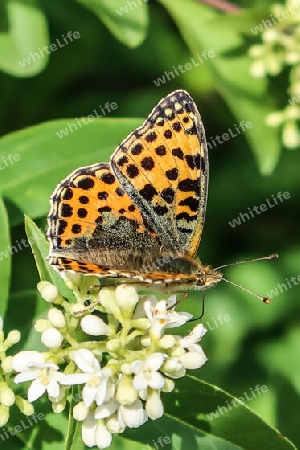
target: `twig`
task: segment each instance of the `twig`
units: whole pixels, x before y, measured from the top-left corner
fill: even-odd
[[[195,0],[220,10],[224,12],[231,13],[236,13],[242,10],[242,8],[238,6],[228,2],[225,0]]]

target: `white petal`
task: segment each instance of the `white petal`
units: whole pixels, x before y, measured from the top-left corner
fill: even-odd
[[[47,385],[43,384],[39,379],[35,379],[37,380],[34,380],[28,390],[28,392],[27,397],[29,402],[31,403],[40,397],[45,393]]]
[[[152,296],[148,296],[148,297],[143,303],[144,310],[148,319],[152,321],[153,319],[153,314],[157,301],[156,297]]]
[[[38,369],[33,369],[29,370],[26,370],[17,375],[14,379],[14,382],[17,384],[21,382],[29,381],[33,380],[37,378],[39,373]]]
[[[98,405],[102,405],[105,397],[106,395],[107,381],[103,379],[98,387],[97,392],[95,398],[97,406]]]
[[[182,326],[184,324],[193,317],[193,315],[189,313],[185,312],[180,312],[170,311],[169,316],[169,320],[167,326],[167,328],[170,328]]]
[[[140,360],[136,360],[131,363],[131,369],[134,374],[137,374],[143,370],[144,362]]]
[[[150,314],[150,317],[152,317],[152,313],[157,302],[158,302],[157,298],[153,295],[152,294],[150,295],[146,295],[140,296],[140,300],[135,309],[135,311],[132,318],[135,319],[143,318],[147,316],[149,317],[147,313],[146,315],[146,308]],[[145,304],[147,305],[145,310]]]
[[[60,393],[60,387],[58,383],[54,380],[50,379],[50,381],[47,387],[47,391],[49,395],[50,396],[56,399],[59,397]]]
[[[109,432],[104,424],[101,423],[97,425],[95,435],[95,442],[99,449],[104,449],[109,447],[112,441],[112,436],[110,432]]]
[[[168,311],[167,303],[165,300],[161,300],[156,304],[153,316],[154,319],[157,316],[167,317],[169,312]]]
[[[113,383],[108,383],[106,387],[105,398],[104,396],[103,403],[106,403],[110,401],[113,396],[114,398],[114,396],[116,392],[116,385]]]
[[[148,396],[148,389],[146,388],[144,389],[139,390],[139,397],[143,400],[145,400],[143,401],[147,400]]]
[[[123,419],[122,414],[122,407],[120,406],[117,413],[118,421],[120,425],[121,430],[126,428],[126,425]]]
[[[146,389],[148,385],[147,381],[143,374],[144,373],[141,373],[137,375],[133,378],[133,387],[138,391],[144,389]]]
[[[77,373],[73,374],[65,375],[61,381],[59,382],[64,385],[68,385],[83,384],[90,380],[92,376],[95,376],[88,373]]]
[[[149,381],[148,379],[148,385],[152,388],[157,390],[161,389],[164,385],[164,380],[163,376],[159,373],[155,372],[153,372]]]
[[[82,425],[82,439],[85,445],[89,446],[87,447],[92,447],[96,445],[95,437],[95,433],[97,425],[97,421],[94,419],[93,414],[89,414],[87,418],[85,420]]]
[[[154,353],[147,358],[146,362],[147,368],[148,366],[151,370],[156,371],[160,368],[164,361],[164,355],[161,353]]]
[[[84,372],[96,373],[96,372],[100,371],[100,366],[99,362],[96,358],[92,352],[86,349],[81,349],[74,351],[72,354],[72,358],[78,367]]]
[[[196,351],[202,353],[203,351],[202,347],[198,344],[192,344],[186,348],[190,351]]]
[[[207,331],[203,324],[198,324],[186,337],[180,340],[180,343],[181,347],[186,348],[193,344],[195,344],[200,341]]]
[[[110,402],[103,405],[97,407],[94,415],[95,419],[101,419],[106,418],[110,416],[116,411],[117,411],[119,405],[117,401],[114,399],[113,398]]]
[[[82,396],[83,400],[87,407],[90,407],[93,402],[94,401],[97,394],[98,386],[94,386],[92,387],[87,384],[84,385],[82,392]]]
[[[25,370],[29,365],[36,364],[41,364],[45,363],[45,361],[44,357],[40,352],[36,351],[22,351],[13,356],[12,361],[12,368],[17,372],[21,372]]]
[[[175,296],[174,294],[170,296],[167,300],[167,308],[169,309],[176,304],[176,294]]]

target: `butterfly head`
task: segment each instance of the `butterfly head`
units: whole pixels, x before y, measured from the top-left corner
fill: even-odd
[[[202,266],[202,264],[197,273],[197,280],[195,286],[195,290],[200,290],[209,288],[213,286],[217,283],[222,280],[222,274],[219,272],[213,269],[209,266]]]

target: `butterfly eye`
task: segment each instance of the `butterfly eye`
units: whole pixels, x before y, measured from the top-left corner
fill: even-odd
[[[205,278],[206,277],[202,276],[198,278],[196,284],[196,286],[200,287],[205,285]]]

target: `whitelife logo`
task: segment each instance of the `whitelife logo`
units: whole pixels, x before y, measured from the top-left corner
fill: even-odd
[[[283,10],[279,13],[275,14],[274,15],[270,14],[270,21],[269,19],[265,20],[262,20],[259,25],[254,28],[251,28],[251,32],[255,35],[257,35],[260,31],[260,33],[267,29],[272,27],[278,23],[279,22],[281,22],[288,17],[292,15],[296,14],[300,12],[300,3],[295,2],[293,5],[289,5],[287,9]]]
[[[210,50],[209,51],[205,50],[203,50],[201,54],[201,57],[198,53],[196,56],[196,60],[192,56],[191,60],[183,65],[179,64],[177,67],[173,66],[173,71],[169,72],[165,71],[163,76],[158,78],[152,81],[158,88],[161,84],[164,84],[182,73],[182,74],[191,69],[198,66],[209,59],[214,57],[215,55],[214,51]]]
[[[292,276],[290,279],[286,278],[286,283],[281,284],[279,283],[278,283],[276,288],[272,289],[268,294],[267,292],[267,296],[272,299],[273,297],[278,295],[283,292],[288,290],[297,285],[300,283],[300,275],[298,275],[297,278]],[[293,285],[291,285],[291,282],[293,282]],[[296,281],[297,279],[298,281],[298,282]]]
[[[261,385],[256,385],[255,389],[250,388],[251,394],[248,396],[247,392],[244,392],[244,397],[242,396],[237,399],[232,399],[230,403],[226,400],[226,406],[218,406],[218,407],[215,411],[211,413],[206,415],[209,420],[211,421],[217,418],[221,415],[226,414],[233,409],[234,406],[236,408],[247,401],[249,401],[258,396],[268,391],[268,387],[265,385],[259,386]],[[255,393],[254,391],[256,391],[256,395]]]
[[[2,157],[2,161],[0,161],[0,170],[3,170],[16,162],[20,161],[21,158],[19,154],[9,154],[8,156],[4,157]]]
[[[75,39],[75,40],[80,38],[81,37],[79,32],[77,31],[73,32],[69,30],[66,37],[62,34],[62,38],[65,43],[64,45],[57,37],[56,41],[56,45],[55,43],[50,44],[50,46],[46,46],[46,44],[42,49],[38,46],[38,53],[36,52],[30,52],[29,56],[21,61],[19,61],[19,63],[23,69],[24,68],[30,65],[38,59],[39,60],[45,56],[47,53],[48,55],[52,52],[55,52],[59,48],[63,48]]]
[[[17,434],[22,432],[24,430],[34,426],[35,425],[39,423],[37,422],[44,420],[46,416],[42,413],[38,413],[38,414],[34,413],[33,415],[27,417],[26,419],[27,423],[23,420],[22,419],[20,424],[13,427],[8,427],[1,430],[0,438],[3,442],[4,441]]]
[[[56,133],[56,134],[60,139],[64,137],[69,135],[69,132],[77,131],[79,129],[77,128],[82,128],[82,124],[87,125],[92,122],[97,118],[101,118],[108,113],[109,113],[113,110],[117,109],[118,107],[117,103],[113,102],[112,103],[108,102],[106,102],[104,106],[100,105],[99,104],[100,111],[101,109],[102,114],[98,114],[97,110],[95,108],[93,111],[94,114],[91,114],[86,117],[82,117],[79,119],[75,118],[76,122],[68,123],[67,127],[64,128],[57,132]],[[106,111],[104,109],[105,107]]]
[[[236,135],[233,130],[230,128],[226,132],[221,135],[217,135],[213,138],[214,137],[210,137],[210,140],[207,139],[207,146],[209,150],[219,145],[224,143],[226,141],[237,136],[248,129],[252,128],[253,124],[249,121],[245,122],[246,121],[242,121],[238,124],[240,125],[234,124],[234,129],[237,133]]]
[[[258,215],[277,205],[290,198],[290,192],[286,192],[282,193],[281,191],[276,194],[276,198],[273,194],[272,196],[272,200],[266,199],[265,202],[258,206],[253,206],[252,208],[248,207],[248,209],[249,215],[247,212],[238,214],[240,215],[227,223],[233,228],[234,228],[242,223],[255,217],[255,214]]]

